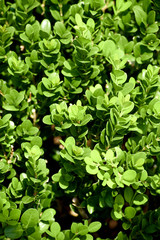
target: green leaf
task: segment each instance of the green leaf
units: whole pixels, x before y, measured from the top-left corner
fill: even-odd
[[[4,232],[4,233],[7,238],[14,239],[18,239],[22,236],[23,232],[23,230],[21,226],[21,224],[15,224],[17,225],[9,226],[5,227]]]
[[[60,223],[54,222],[51,224],[50,230],[51,228],[52,237],[56,237],[60,232],[61,228],[59,224]]]
[[[145,205],[143,204],[147,203],[148,199],[148,196],[144,194],[137,194],[133,201],[134,204],[137,205]]]
[[[94,175],[98,173],[98,167],[96,166],[87,165],[86,168],[86,170],[89,174]]]
[[[94,163],[92,158],[87,157],[86,156],[84,160],[86,164],[91,166],[95,166],[95,163]]]
[[[52,0],[50,1],[54,4],[58,4],[59,3],[58,0]]]
[[[31,148],[30,155],[31,157],[36,160],[41,156],[41,152],[42,153],[40,148],[38,147],[40,146],[35,145]]]
[[[25,92],[23,91],[24,92],[19,92],[14,89],[11,89],[13,90],[9,93],[11,94],[6,94],[5,97],[7,101],[10,105],[14,105],[15,107],[17,106],[23,101]]]
[[[139,167],[143,166],[143,165],[145,161],[145,159],[141,158],[135,161],[134,162],[134,166],[139,168]]]
[[[90,114],[86,114],[80,124],[81,126],[85,126],[86,124],[92,120],[93,120],[92,116]]]
[[[147,15],[144,11],[141,6],[137,5],[136,4],[133,8],[133,13],[134,11],[136,21],[139,26],[142,24],[140,23],[142,23],[146,24],[147,20]]]
[[[77,235],[77,234],[82,235],[86,235],[88,232],[88,227],[84,225],[81,223],[75,223],[73,222],[71,226],[71,232]]]
[[[97,9],[98,11],[98,9],[103,7],[105,4],[106,3],[102,0],[91,0],[93,1],[89,1],[91,2],[91,6],[93,9]]]
[[[114,210],[112,210],[111,215],[111,217],[115,220],[121,219],[123,216],[123,214],[121,210],[120,212],[118,208],[118,211]]]
[[[25,205],[26,204],[30,203],[34,201],[34,197],[26,196],[25,195],[22,199],[22,201]]]
[[[119,9],[123,6],[124,2],[124,0],[117,0],[116,3],[116,8]]]
[[[25,31],[27,36],[30,38],[28,39],[32,39],[34,35],[34,31],[33,27],[29,24],[27,24],[26,27]]]
[[[67,189],[69,186],[69,182],[65,180],[63,176],[61,176],[59,182],[60,187],[63,189]]]
[[[124,71],[120,70],[114,70],[113,73],[110,73],[112,80],[119,85],[124,83],[127,79],[127,75]]]
[[[60,21],[61,19],[60,13],[58,11],[50,9],[50,11],[52,15],[52,16],[55,20]]]
[[[103,54],[107,59],[110,55],[111,56],[112,53],[116,50],[116,46],[114,42],[111,40],[106,40],[103,45],[102,49],[103,53]]]
[[[128,230],[131,226],[131,222],[126,221],[128,222],[124,222],[123,221],[122,226],[124,230]],[[123,240],[123,235],[121,239]]]
[[[53,209],[51,208],[47,208],[49,209],[46,209],[43,213],[41,217],[41,220],[45,221],[49,221],[53,220],[54,216],[56,213],[57,212]]]
[[[140,181],[145,181],[147,179],[148,175],[147,171],[145,170],[144,169],[141,173]]]
[[[129,7],[133,4],[132,3],[131,1],[126,1],[128,2],[123,2],[122,6],[118,9],[118,12],[123,12],[127,10],[129,8],[131,8]]]
[[[58,234],[55,239],[58,240],[64,240],[65,238],[64,234],[65,233],[62,232],[58,233]]]
[[[91,157],[94,162],[98,163],[102,162],[102,159],[98,151],[97,150],[93,150],[92,152],[91,150]]]
[[[32,208],[31,208],[27,210],[22,214],[21,220],[21,224],[22,223],[24,228],[26,229],[27,228],[36,226],[39,220],[39,214],[37,210]]]
[[[125,84],[122,90],[123,95],[125,96],[133,90],[135,86],[135,82],[134,78],[132,78],[128,81],[130,82],[125,83]]]
[[[56,182],[59,182],[61,175],[60,173],[57,173],[52,176],[52,180]]]
[[[151,25],[147,27],[146,33],[148,33],[149,34],[158,32],[159,28],[157,23],[156,22]]]
[[[124,197],[127,203],[128,202],[130,204],[132,200],[134,193],[131,187],[125,187],[124,192]]]
[[[129,101],[128,102],[124,102],[123,107],[122,105],[121,116],[123,116],[129,113],[133,110],[134,106],[134,103]]]
[[[82,235],[86,235],[88,232],[88,227],[83,225],[84,224],[79,224],[78,227],[78,234],[84,236]]]
[[[98,222],[94,222],[90,223],[90,225],[88,227],[88,231],[92,233],[95,232],[96,232],[101,228],[102,224],[101,223],[97,221]]]
[[[108,160],[111,160],[112,161],[114,157],[114,152],[110,149],[108,150],[107,151],[105,155],[106,162]]]
[[[115,204],[117,204],[121,209],[123,207],[124,203],[124,199],[122,195],[120,194],[118,194],[115,199]]]
[[[21,33],[23,34],[20,34],[20,38],[24,41],[29,43],[30,44],[31,44],[31,40],[27,37],[25,33]]]
[[[147,47],[147,46],[144,45],[140,42],[139,42],[135,44],[134,49],[134,54],[136,58],[136,61],[140,64],[142,64],[143,61],[147,61],[148,59],[152,58],[153,54],[154,53],[150,51]]]
[[[51,120],[51,116],[49,115],[45,115],[47,116],[43,117],[43,123],[48,125],[52,125],[53,124]]]
[[[135,208],[131,207],[126,207],[124,213],[126,218],[130,219],[134,218],[134,217],[136,213],[136,212]]]
[[[78,26],[83,28],[84,27],[85,29],[85,24],[84,24],[80,15],[81,14],[76,13],[75,15],[75,19],[76,23]]]
[[[71,232],[76,234],[78,231],[78,224],[74,222],[73,222],[71,226]]]
[[[34,136],[31,141],[31,146],[37,145],[35,146],[38,146],[40,149],[42,146],[42,138],[38,136]],[[34,131],[35,133],[35,128]],[[38,132],[37,130],[36,133]],[[32,129],[33,131],[33,128]]]
[[[133,170],[128,170],[124,172],[122,176],[123,180],[127,181],[128,182],[133,182],[135,179],[137,175],[135,171]]]
[[[160,101],[158,101],[154,104],[153,108],[154,112],[158,115],[160,115]]]
[[[54,26],[55,33],[60,37],[62,38],[66,31],[65,25],[61,22],[56,22]]]
[[[42,31],[47,33],[49,36],[51,32],[51,24],[49,20],[47,19],[43,19],[42,23],[41,24],[41,29]]]
[[[21,213],[21,210],[19,209],[12,209],[9,216],[9,220],[14,220],[18,221],[20,217]]]

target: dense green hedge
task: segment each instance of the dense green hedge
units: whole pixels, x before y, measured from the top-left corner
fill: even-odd
[[[160,210],[159,206],[160,196],[160,78],[159,74],[160,54],[160,1],[142,0],[116,0],[43,0],[0,0],[0,158],[0,239],[43,240],[94,240],[110,239],[123,240],[156,240],[160,235]]]

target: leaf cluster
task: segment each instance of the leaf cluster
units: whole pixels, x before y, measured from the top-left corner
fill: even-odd
[[[43,240],[107,240],[111,239],[120,240],[151,240],[158,239],[160,230],[160,210],[159,206],[160,192],[160,78],[159,74],[160,54],[160,35],[159,31],[160,21],[159,1],[143,0],[116,0],[75,0],[14,0],[10,1],[0,0],[0,239]],[[63,222],[66,217],[67,221]]]

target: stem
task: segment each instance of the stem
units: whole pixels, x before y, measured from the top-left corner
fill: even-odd
[[[0,96],[1,94],[4,98],[4,95],[0,89]]]
[[[73,240],[75,238],[76,234],[72,237],[72,239],[70,240]]]
[[[60,11],[60,15],[62,19],[61,22],[63,23],[64,22],[63,19],[63,9],[62,11],[63,6],[61,2],[59,5]]]

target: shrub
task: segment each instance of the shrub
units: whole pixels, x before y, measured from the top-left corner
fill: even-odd
[[[94,239],[139,240],[151,240],[158,239],[160,232],[160,210],[159,206],[160,194],[160,79],[159,75],[160,53],[160,35],[159,31],[160,19],[160,1],[142,0],[116,0],[78,0],[20,0],[10,1],[0,0],[0,158],[0,239],[43,240],[90,240]]]

